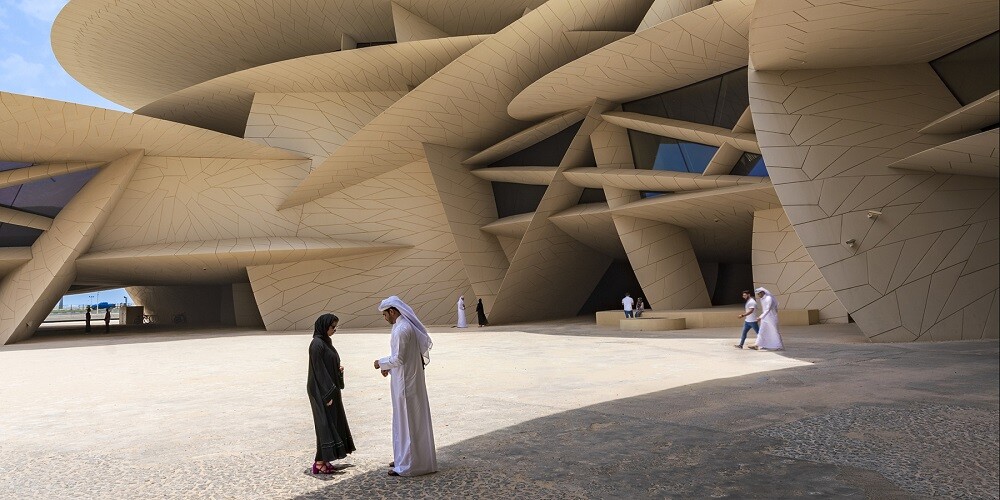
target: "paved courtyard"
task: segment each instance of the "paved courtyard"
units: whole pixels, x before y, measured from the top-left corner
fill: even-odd
[[[733,349],[735,331],[719,329],[624,333],[580,321],[483,328],[430,328],[436,344],[427,373],[441,472],[418,478],[390,478],[384,472],[391,453],[389,385],[370,364],[388,350],[388,328],[340,331],[333,339],[346,365],[345,406],[359,450],[346,461],[354,466],[323,481],[302,473],[311,462],[315,440],[305,390],[306,350],[311,334],[232,330],[75,335],[43,334],[29,341],[0,349],[0,498],[734,498],[853,497],[857,498],[998,497],[998,343],[994,341],[881,345],[867,343],[851,324],[785,328],[786,352],[766,353]]]

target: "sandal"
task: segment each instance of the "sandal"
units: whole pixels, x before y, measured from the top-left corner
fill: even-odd
[[[388,465],[389,468],[394,468],[395,466],[395,462],[393,461],[394,462],[390,462]]]
[[[333,474],[337,473],[336,469],[326,463],[319,464],[315,463],[312,466],[312,475],[322,475]]]
[[[388,476],[397,477],[401,475],[393,470],[389,470],[387,474]]]

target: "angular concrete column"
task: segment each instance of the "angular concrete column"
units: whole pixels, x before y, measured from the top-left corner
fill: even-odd
[[[87,251],[107,219],[112,209],[121,197],[134,172],[144,155],[143,151],[136,151],[110,163],[88,182],[60,212],[48,230],[40,236],[32,246],[32,260],[7,275],[0,284],[0,343],[8,344],[29,338],[73,282],[76,275],[75,260]]]
[[[481,227],[497,220],[497,213],[491,183],[475,176],[462,164],[472,153],[443,146],[424,144],[428,164],[450,228],[470,282],[477,298],[482,298],[487,309],[492,310],[494,301],[509,265],[505,252],[495,237],[481,230]]]
[[[612,217],[631,265],[641,286],[647,302],[653,309],[662,310],[705,307],[711,306],[711,301],[695,254],[686,230],[675,225],[611,213]],[[619,126],[604,121],[592,136],[595,158],[599,168],[634,168],[627,131]],[[604,190],[609,206],[612,210],[640,199],[638,192],[606,186]]]

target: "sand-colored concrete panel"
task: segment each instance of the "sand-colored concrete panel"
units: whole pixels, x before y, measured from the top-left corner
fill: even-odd
[[[75,260],[89,249],[97,233],[107,221],[111,210],[122,196],[130,179],[143,156],[140,150],[108,164],[77,193],[55,219],[51,227],[36,240],[32,247],[32,259],[4,277],[0,284],[0,344],[12,343],[31,336],[72,283],[75,276]]]
[[[483,299],[488,310],[492,308],[493,302],[509,264],[503,249],[495,238],[483,232],[481,226],[497,220],[496,207],[490,182],[478,178],[463,163],[472,153],[429,144],[425,146],[428,165],[452,233],[476,297]]]
[[[225,75],[183,89],[163,97],[136,110],[137,114],[188,124],[240,137],[244,136],[254,95],[260,93],[388,92],[406,92],[415,87],[463,53],[485,39],[486,34],[374,46],[313,55],[272,63]]]
[[[378,92],[294,93],[273,94],[269,93],[255,93],[250,111],[244,137],[249,140],[273,147],[294,151],[320,162],[342,145],[362,127],[407,93],[403,91],[383,91]]]
[[[395,39],[398,43],[411,41],[441,38],[448,37],[447,33],[401,6],[394,0],[391,4],[391,9],[392,21],[395,34]]]
[[[35,163],[80,162],[105,162],[122,157],[137,149],[143,149],[151,156],[175,156],[217,158],[294,159],[302,158],[297,153],[271,148],[216,132],[162,120],[83,105],[21,95],[0,92],[0,157]]]
[[[27,227],[42,230],[48,230],[51,226],[52,222],[52,218],[23,211],[0,206],[0,223],[10,224],[14,225]]]
[[[750,59],[758,70],[808,69],[922,63],[939,57],[997,30],[999,15],[995,0],[966,0],[941,3],[935,0],[907,0],[889,3],[874,1],[857,2],[848,0],[825,2],[761,2],[752,13]]]
[[[709,5],[712,0],[655,0],[644,17],[636,31],[637,33],[663,22],[702,7]]]
[[[613,102],[626,102],[692,84],[747,65],[748,44],[747,40],[754,0],[723,0],[678,16],[603,47],[567,63],[533,82],[511,101],[508,111],[515,118],[529,120],[584,106],[598,98]]]
[[[454,320],[454,303],[463,293],[469,301],[476,297],[450,224],[427,161],[420,161],[400,168],[337,193],[303,205],[299,237],[343,238],[381,244],[403,245],[408,248],[394,251],[278,264],[249,266],[247,271],[261,315],[268,330],[308,329],[321,311],[333,311],[340,317],[342,325],[373,326],[385,323],[375,306],[388,295],[399,295],[418,310],[422,319],[433,324],[448,324]]]
[[[164,157],[144,157],[104,228],[95,240],[93,250],[100,251],[169,243],[225,240],[259,237],[296,237],[300,224],[299,210],[278,211],[276,207],[295,184],[307,171],[309,162],[300,160],[254,160]]]
[[[316,167],[283,204],[281,208],[293,207],[356,184],[417,160],[423,156],[423,143],[433,143],[464,150],[479,150],[522,129],[524,125],[507,114],[507,104],[518,92],[537,78],[563,63],[581,56],[607,42],[605,37],[576,38],[572,41],[563,34],[570,31],[620,31],[623,27],[637,25],[648,6],[634,0],[617,0],[595,3],[572,0],[553,0],[523,17],[468,51],[409,93],[363,128],[324,162]]]
[[[782,208],[754,212],[753,243],[753,268],[754,284],[771,290],[785,308],[819,310],[820,323],[846,323],[848,312],[836,297],[814,262],[805,251],[803,244],[796,234]]]
[[[957,134],[974,132],[1000,122],[1000,90],[993,92],[935,120],[921,129],[919,133],[932,134]]]
[[[953,174],[993,178],[1000,178],[1000,130],[993,129],[923,151],[893,163],[889,166],[903,169],[936,173]]]
[[[795,231],[846,309],[873,340],[958,339],[979,336],[981,320],[963,321],[967,307],[969,318],[990,317],[978,311],[1000,284],[992,271],[997,257],[986,257],[986,247],[975,253],[974,265],[968,265],[985,226],[998,217],[996,180],[933,173],[959,173],[960,169],[940,170],[949,163],[939,153],[954,137],[919,133],[926,124],[958,108],[954,99],[927,64],[902,66],[750,73],[751,103],[760,144],[778,196],[784,204]],[[893,166],[904,158],[925,157],[932,173],[911,173]],[[995,155],[995,144],[988,148],[987,155]],[[986,139],[972,136],[967,141]]]
[[[625,260],[627,256],[620,239],[607,203],[589,203],[579,205],[562,211],[549,217],[552,223],[577,240],[593,248],[618,260]]]

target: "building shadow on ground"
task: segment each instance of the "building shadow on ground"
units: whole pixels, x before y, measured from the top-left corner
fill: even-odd
[[[922,349],[906,349],[889,345],[869,346],[816,345],[817,355],[829,362],[700,383],[567,411],[508,427],[439,449],[439,473],[415,478],[388,477],[385,470],[359,471],[297,498],[717,498],[919,498],[927,496],[986,498],[998,496],[998,344],[994,341],[934,344]]]

